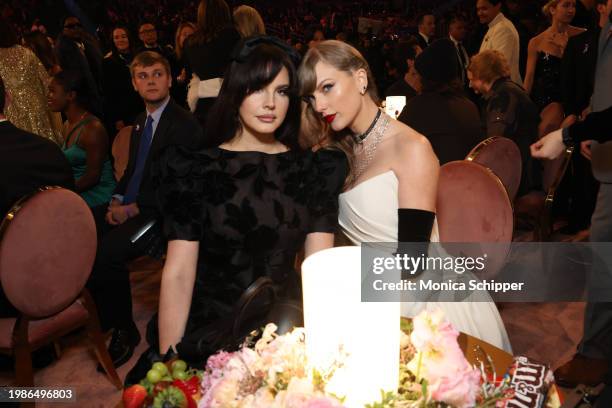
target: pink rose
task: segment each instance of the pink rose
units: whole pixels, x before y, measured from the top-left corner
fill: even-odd
[[[302,408],[343,408],[336,400],[326,397],[319,397],[309,400]]]
[[[480,387],[480,373],[468,363],[457,342],[458,333],[449,322],[445,321],[441,311],[434,312],[422,312],[413,319],[413,331],[411,335],[412,342],[418,352],[409,364],[410,370],[421,378],[425,378],[428,383],[428,392],[433,400],[445,402],[459,408],[473,406]]]
[[[468,368],[467,370],[451,372],[444,376],[436,379],[428,385],[428,390],[431,396],[435,400],[445,402],[459,408],[465,408],[474,406],[480,385],[480,374],[477,369]]]

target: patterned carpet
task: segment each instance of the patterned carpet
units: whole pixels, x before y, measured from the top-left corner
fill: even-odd
[[[541,362],[545,362],[555,367],[561,364],[573,354],[582,332],[583,303],[528,304],[506,303],[501,306],[501,313],[516,355],[524,355]],[[37,371],[35,375],[36,386],[53,387],[69,386],[75,388],[78,407],[115,407],[120,400],[122,394],[114,388],[103,374],[97,373],[95,357],[89,349],[83,332],[75,332],[61,341],[62,351],[61,358],[48,367]],[[146,324],[156,309],[157,305],[160,276],[160,263],[144,260],[132,265],[132,283],[134,302],[134,314],[140,331],[143,335]],[[122,380],[146,347],[144,340],[138,347],[132,360],[117,370]],[[0,384],[11,384],[13,380],[11,371],[0,372]],[[65,407],[65,404],[38,404],[39,407]]]

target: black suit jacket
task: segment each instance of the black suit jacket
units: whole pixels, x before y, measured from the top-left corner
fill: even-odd
[[[601,29],[598,27],[570,38],[568,42],[562,58],[561,73],[561,82],[562,100],[566,114],[573,114],[580,115],[585,108],[589,105],[594,88],[594,80],[598,51],[598,42]]]
[[[165,148],[170,145],[181,145],[196,149],[203,145],[203,132],[199,124],[191,114],[170,99],[161,116],[155,132],[145,165],[138,196],[136,201],[141,212],[154,215],[159,213],[157,209],[154,180],[151,173],[152,166]],[[131,136],[129,158],[127,167],[115,190],[115,194],[125,195],[130,178],[134,173],[139,146],[146,119],[146,113],[142,113],[136,120]]]
[[[428,47],[428,45],[432,43],[433,40],[430,36],[429,40],[429,44],[422,35],[417,31],[416,35],[415,36],[421,49],[424,50]]]
[[[398,119],[425,136],[430,142],[439,160],[441,165],[454,160],[463,160],[473,147],[484,139],[484,133],[482,128],[478,109],[475,104],[466,97],[460,94],[444,94],[433,92],[425,92],[409,100]]]
[[[40,187],[50,185],[74,189],[74,176],[70,165],[59,147],[52,142],[44,138],[17,128],[10,121],[0,122],[0,219],[7,213],[15,202],[24,196],[33,192]]]

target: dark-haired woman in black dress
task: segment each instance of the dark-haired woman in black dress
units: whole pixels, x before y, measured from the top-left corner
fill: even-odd
[[[236,303],[247,287],[260,277],[269,277],[287,297],[299,299],[300,279],[294,268],[295,256],[303,247],[306,256],[332,246],[337,223],[338,197],[346,176],[347,164],[343,153],[335,150],[303,151],[297,145],[300,113],[295,66],[280,42],[267,39],[259,43],[245,46],[228,68],[218,99],[212,109],[207,129],[210,147],[196,152],[177,148],[166,151],[158,174],[161,184],[159,192],[169,244],[162,280],[159,310],[159,350],[162,354],[176,346],[183,358],[186,351],[199,353],[202,362],[219,345],[202,343],[201,335],[222,328],[232,316]]]

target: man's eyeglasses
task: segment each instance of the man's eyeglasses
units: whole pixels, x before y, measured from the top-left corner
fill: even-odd
[[[82,24],[78,23],[74,23],[72,24],[68,24],[64,25],[64,28],[67,29],[74,29],[81,28],[82,26]]]

